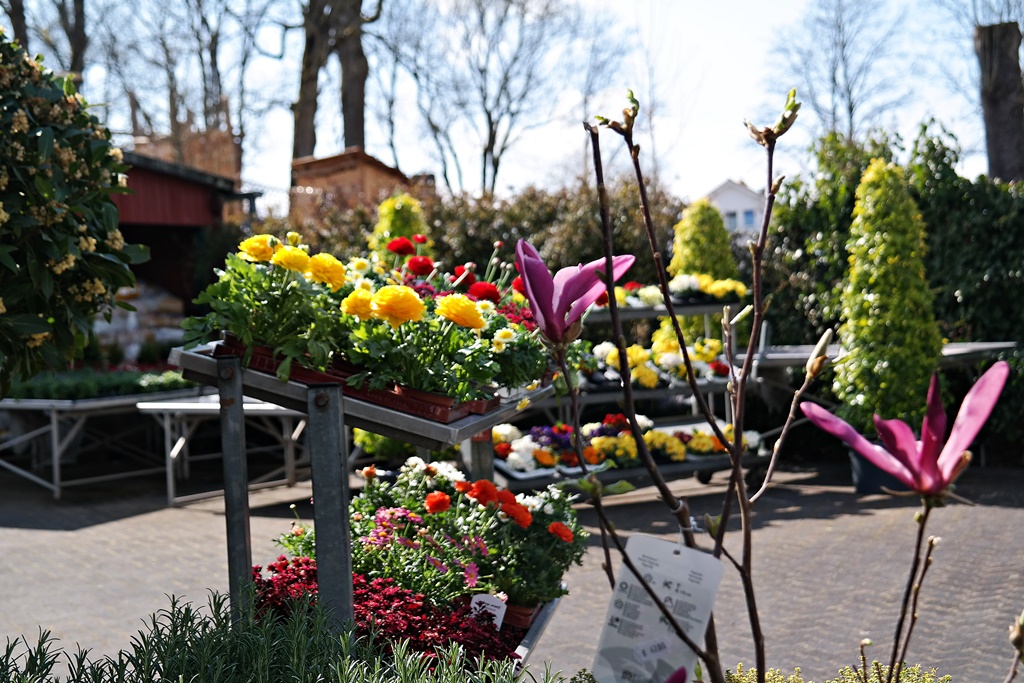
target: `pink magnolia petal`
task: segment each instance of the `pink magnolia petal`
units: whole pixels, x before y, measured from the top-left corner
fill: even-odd
[[[922,423],[921,438],[921,456],[923,460],[937,463],[940,450],[945,437],[946,423],[946,416],[941,400],[941,394],[937,375],[933,375],[931,381],[927,397],[927,410]]]
[[[916,483],[909,469],[893,456],[882,448],[873,444],[856,431],[853,427],[817,404],[803,402],[800,407],[805,416],[818,427],[844,441],[848,446],[881,469],[891,474],[909,487],[914,488]]]
[[[938,470],[934,459],[930,461],[922,456],[919,445],[911,428],[901,420],[883,420],[876,415],[874,421],[877,432],[887,451],[904,465],[914,477],[917,483],[911,488],[922,493],[935,493],[946,487],[940,480]]]
[[[516,245],[516,260],[521,276],[526,297],[530,304],[532,314],[538,326],[547,337],[553,341],[560,340],[564,329],[560,317],[555,315],[553,305],[555,288],[551,274],[533,246],[521,238]]]
[[[938,459],[938,467],[946,478],[952,477],[964,451],[969,447],[988,418],[1003,388],[1009,373],[1009,365],[1004,361],[999,361],[992,366],[974,385],[965,397],[952,428],[950,436]]]
[[[686,683],[687,679],[687,671],[685,666],[675,671],[668,679],[666,679],[665,683]]]
[[[595,263],[601,263],[596,274],[597,281],[573,301],[567,313],[565,323],[567,327],[580,318],[585,310],[599,298],[602,293],[606,291],[606,285],[604,279],[601,275],[605,263],[604,258],[583,267],[586,268]],[[613,282],[622,277],[635,261],[635,257],[631,255],[619,255],[613,257]]]

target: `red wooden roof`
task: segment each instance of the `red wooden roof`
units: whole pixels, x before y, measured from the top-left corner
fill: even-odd
[[[212,175],[174,164],[133,154],[125,154],[125,161],[132,165],[127,174],[130,194],[117,194],[112,197],[119,208],[121,224],[174,226],[191,227],[212,226],[220,223],[223,200],[235,194],[232,179]]]

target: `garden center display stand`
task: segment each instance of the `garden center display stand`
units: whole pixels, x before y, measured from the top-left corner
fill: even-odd
[[[345,424],[366,429],[435,451],[463,442],[470,442],[470,468],[473,478],[493,478],[493,446],[490,439],[471,439],[510,418],[517,412],[516,401],[507,401],[486,415],[472,415],[446,425],[352,398],[343,398],[340,384],[308,385],[278,380],[275,376],[242,368],[239,356],[212,357],[210,346],[193,350],[173,349],[169,362],[180,367],[184,378],[219,388],[230,596],[233,616],[244,612],[245,588],[251,581],[252,565],[243,397],[251,397],[307,414],[308,451],[312,474],[320,601],[329,615],[332,628],[339,632],[353,616],[351,541],[347,512],[349,503],[347,453],[344,435]],[[538,398],[553,390],[549,388],[537,391]]]

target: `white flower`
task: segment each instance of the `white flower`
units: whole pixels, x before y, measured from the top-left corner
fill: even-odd
[[[616,345],[609,341],[605,341],[593,347],[592,352],[595,358],[600,362],[605,362],[606,359],[610,352],[616,349]]]
[[[762,439],[760,432],[753,430],[745,430],[743,433],[743,442],[747,445],[749,449],[754,450],[758,449],[760,447]]]
[[[424,460],[417,456],[413,456],[408,458],[404,465],[400,468],[401,472],[423,473],[426,469],[426,464]]]
[[[550,503],[546,503],[543,508],[543,512],[548,515],[553,515],[554,513],[554,508],[552,504]]]
[[[657,364],[664,369],[668,370],[672,370],[684,364],[684,360],[681,354],[670,352],[666,353],[662,353],[658,358]]]
[[[690,291],[698,291],[700,288],[699,281],[696,276],[687,274],[677,274],[668,284],[670,292],[678,294]]]
[[[524,506],[532,513],[538,512],[544,504],[544,501],[539,497],[521,493],[516,496],[517,502]]]
[[[645,305],[652,306],[656,305],[662,302],[663,300],[662,294],[659,286],[655,285],[650,285],[640,288],[637,292],[637,296]]]
[[[516,453],[527,458],[532,459],[533,453],[538,447],[536,443],[529,434],[516,439],[510,442],[512,452]]]
[[[516,337],[515,331],[509,328],[501,328],[494,333],[494,340],[509,343],[515,341]]]
[[[505,461],[506,465],[515,471],[526,472],[532,471],[536,468],[537,464],[531,454],[527,455],[516,451],[511,451]]]
[[[592,437],[597,430],[603,426],[601,422],[595,422],[593,423],[588,423],[583,425],[580,429],[581,432],[584,437],[588,438]]]
[[[458,468],[456,464],[450,461],[438,461],[433,464],[438,474],[451,482],[460,481],[465,481],[465,474]]]
[[[522,432],[516,426],[507,423],[500,424],[492,428],[492,438],[495,443],[509,443],[522,437]]]
[[[648,431],[654,427],[654,423],[651,419],[641,414],[636,415],[637,422],[641,432],[645,432]]]
[[[494,313],[496,308],[493,302],[486,299],[482,299],[478,301],[477,300],[476,305],[478,310],[483,316],[488,316]],[[497,335],[494,337],[497,338]]]

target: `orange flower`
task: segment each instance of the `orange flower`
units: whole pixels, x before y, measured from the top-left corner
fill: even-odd
[[[501,489],[497,491],[497,501],[502,505],[517,504],[515,495],[510,491],[506,489]]]
[[[468,482],[464,481],[455,481],[454,486],[455,490],[460,493],[468,493],[472,489],[472,485]]]
[[[480,480],[474,482],[467,495],[476,500],[478,504],[486,506],[487,504],[498,500],[498,491],[496,486],[492,482],[485,480]]]
[[[574,533],[570,528],[561,522],[555,522],[551,523],[547,528],[548,532],[556,536],[565,542],[570,543],[574,540]]]
[[[446,511],[450,508],[451,500],[447,494],[441,491],[434,491],[427,495],[425,499],[425,508],[427,513],[432,514]]]
[[[512,449],[511,444],[507,443],[499,443],[494,445],[494,451],[496,456],[501,459],[507,459]]]
[[[593,465],[600,464],[605,458],[603,453],[592,446],[588,445],[583,450],[583,456],[587,463]]]
[[[532,522],[532,515],[526,507],[518,503],[503,504],[500,509],[518,525],[523,528],[528,528]]]
[[[552,467],[555,465],[556,461],[555,457],[548,451],[543,449],[536,449],[532,454],[534,458],[541,466],[548,467]]]

